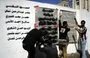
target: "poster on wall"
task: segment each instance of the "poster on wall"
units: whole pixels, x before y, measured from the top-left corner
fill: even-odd
[[[77,39],[77,33],[75,29],[73,28],[76,27],[76,26],[74,19],[75,15],[76,17],[76,13],[74,12],[64,10],[60,10],[60,11],[59,15],[60,13],[59,19],[61,22],[61,26],[63,23],[63,21],[67,21],[68,26],[70,29],[69,33],[68,31],[69,42],[73,42],[71,43],[75,42],[74,39]]]
[[[58,36],[58,17],[57,19],[58,15],[57,11],[59,10],[56,9],[47,8],[41,7],[37,7],[35,12],[35,16],[36,20],[35,18],[36,26],[38,28],[39,28],[44,31],[45,30],[49,31],[48,32],[48,36],[45,36],[45,41],[49,42],[48,41],[55,43],[57,42]]]

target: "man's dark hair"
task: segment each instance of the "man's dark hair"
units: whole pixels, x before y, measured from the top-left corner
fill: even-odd
[[[43,36],[48,34],[48,32],[45,28],[41,28],[38,30],[42,32],[41,33]]]
[[[84,22],[84,25],[86,23],[85,20],[82,20],[81,23]]]
[[[63,21],[63,26],[67,24],[67,21]]]

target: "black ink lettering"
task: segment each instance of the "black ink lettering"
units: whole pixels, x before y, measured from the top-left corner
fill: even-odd
[[[15,39],[17,40],[21,39],[23,38],[19,37],[17,38]]]
[[[15,35],[19,35],[20,33],[21,32],[16,32]]]
[[[8,41],[10,40],[14,40],[16,38],[14,37],[10,38],[9,36]]]
[[[27,21],[22,21],[22,25],[24,23],[30,23]]]
[[[16,13],[16,11],[12,11],[12,13]]]
[[[7,30],[11,30],[16,29],[16,27],[8,27]]]
[[[10,20],[5,22],[7,23],[5,24],[9,23],[13,23],[15,21],[11,20]]]
[[[25,12],[25,14],[30,14],[30,12]]]
[[[18,8],[20,6],[16,5],[18,6],[12,5],[13,8]]]
[[[30,9],[30,7],[25,7],[19,6],[20,9]]]
[[[5,10],[5,13],[10,12],[12,11],[10,10]]]
[[[14,21],[14,23],[21,23],[21,21]]]
[[[25,37],[22,37],[23,40]]]
[[[30,9],[30,7],[24,7],[17,5],[6,5],[6,8],[15,8],[26,9]]]
[[[22,17],[22,20],[24,18],[28,19],[29,17],[27,15],[26,17]]]
[[[17,11],[17,13],[22,13],[23,15],[24,11]]]
[[[10,5],[6,5],[6,8],[11,7],[13,6]]]
[[[25,38],[26,37],[18,37],[14,40],[20,40],[21,38],[21,40]]]
[[[26,33],[21,33],[21,35],[26,34],[29,32],[24,32]]]
[[[21,18],[21,16],[15,16],[15,18]]]
[[[28,30],[32,27],[27,27],[29,28],[24,28],[24,30]]]
[[[14,32],[11,32],[6,35],[14,35]]]
[[[23,29],[23,27],[19,27],[19,28],[16,29],[18,30]]]
[[[14,15],[6,15],[6,18],[14,18]]]

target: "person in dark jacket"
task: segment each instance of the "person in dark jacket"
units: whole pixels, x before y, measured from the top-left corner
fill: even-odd
[[[23,47],[28,53],[28,58],[35,58],[35,46],[36,42],[43,42],[42,37],[46,34],[48,33],[45,31],[44,30],[43,33],[41,29],[35,29],[37,28],[33,29],[27,34],[22,43],[23,43]]]
[[[67,45],[69,41],[68,33],[70,30],[70,28],[68,28],[68,24],[67,21],[63,21],[63,24],[60,29],[60,38],[59,36],[60,40],[59,45],[59,49],[62,50],[62,54],[61,57],[66,58],[67,58]]]
[[[69,41],[68,34],[69,30],[70,32],[70,28],[68,28],[68,26],[67,21],[63,21],[63,26],[61,26],[60,33],[60,39],[64,39],[68,41]]]

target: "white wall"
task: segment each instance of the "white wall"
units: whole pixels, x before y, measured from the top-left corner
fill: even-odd
[[[7,37],[7,33],[12,32],[12,31],[15,32],[22,32],[23,33],[28,31],[30,30],[23,30],[25,29],[19,30],[15,30],[17,29],[11,30],[7,30],[8,27],[13,27],[14,26],[18,28],[21,27],[29,27],[33,28],[34,26],[35,14],[35,10],[33,6],[30,2],[23,1],[17,2],[19,1],[0,1],[0,58],[27,58],[27,53],[24,49],[23,51],[22,44],[22,40],[21,39],[19,40],[9,40],[8,42],[8,37],[22,37],[26,35],[20,35],[22,34],[16,35],[8,35]],[[16,5],[29,7],[31,8],[27,10],[27,9],[12,8],[6,8],[6,5]],[[23,17],[23,19],[13,18],[6,18],[6,15],[23,16],[21,17],[28,16],[30,17],[28,19],[24,19]],[[8,13],[5,13],[5,9],[6,11],[7,9],[11,11],[22,11],[27,12],[27,11],[31,13],[29,14],[23,14],[17,13],[19,14],[15,13],[10,13],[12,12]],[[6,24],[7,21],[11,21],[9,20],[18,21],[27,21],[31,23],[24,23],[26,24],[18,23],[10,23]]]
[[[58,6],[50,4],[43,3],[39,3],[30,1],[15,1],[9,0],[11,1],[7,0],[9,1],[3,0],[1,0],[0,3],[0,50],[1,48],[0,53],[0,57],[3,58],[27,58],[28,53],[22,48],[22,40],[12,40],[8,41],[8,37],[10,36],[11,37],[15,36],[13,37],[19,37],[20,36],[21,37],[26,35],[20,35],[22,34],[16,35],[11,36],[13,35],[11,35],[7,36],[7,33],[13,31],[13,30],[9,30],[8,32],[7,28],[11,26],[13,27],[14,26],[18,27],[22,26],[25,27],[29,27],[30,25],[31,29],[34,28],[35,18],[35,10],[34,6],[38,6],[37,5],[40,7],[43,7],[55,9],[62,10],[66,10],[70,11],[77,12],[77,18],[79,18],[79,14],[77,10],[72,9]],[[11,20],[19,20],[23,21],[26,19],[21,20],[23,19],[9,18],[11,19],[8,18],[7,20],[6,15],[16,15],[14,16],[18,15],[23,16],[28,16],[30,17],[26,20],[31,23],[26,24],[22,24],[20,23],[16,24],[14,23],[10,23],[6,24],[5,22]],[[26,12],[26,11],[30,12],[30,16],[29,14],[25,15],[27,14],[19,14],[5,13],[5,10],[8,9],[19,11],[18,10]],[[7,5],[16,5],[29,7],[31,8],[27,10],[25,9],[20,9],[18,8],[19,9],[15,8],[14,9],[12,8],[13,9],[9,8],[4,7]],[[71,53],[76,52],[74,44],[72,44],[68,46],[68,53]],[[20,32],[24,32],[29,31],[29,30],[24,31],[26,30],[20,30]],[[15,32],[19,32],[18,30],[14,30],[14,33]]]

